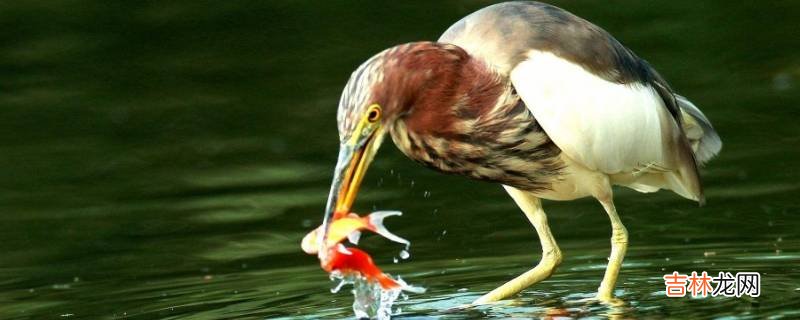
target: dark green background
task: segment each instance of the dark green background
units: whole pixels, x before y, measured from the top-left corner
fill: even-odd
[[[0,4],[0,319],[196,319],[351,316],[351,295],[329,293],[330,283],[313,258],[299,251],[299,238],[319,223],[338,147],[335,116],[339,95],[351,71],[370,56],[392,45],[417,40],[435,40],[451,23],[488,3],[481,1],[406,2],[238,1],[5,1]],[[630,247],[616,292],[628,305],[614,309],[586,302],[599,286],[609,248],[610,227],[603,209],[592,200],[545,203],[553,230],[566,258],[555,276],[502,305],[452,312],[444,310],[467,302],[536,264],[540,250],[533,229],[499,186],[437,174],[409,162],[387,141],[365,180],[356,210],[401,209],[406,215],[389,221],[391,230],[413,241],[412,259],[396,265],[391,263],[400,248],[374,236],[364,238],[363,244],[388,271],[429,289],[400,303],[404,316],[476,317],[606,316],[645,318],[734,316],[738,317],[800,316],[800,228],[799,213],[800,117],[800,2],[662,1],[556,1],[559,5],[601,26],[655,66],[679,92],[693,100],[714,123],[724,142],[722,155],[703,169],[708,205],[702,208],[669,192],[645,195],[619,189],[616,204],[630,233]],[[665,298],[662,275],[675,271],[754,271],[763,273],[761,298]]]

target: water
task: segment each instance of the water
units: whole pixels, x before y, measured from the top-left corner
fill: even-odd
[[[398,315],[402,313],[402,308],[393,308],[398,298],[408,299],[408,295],[403,292],[408,292],[414,294],[420,294],[425,293],[426,289],[407,284],[401,277],[393,278],[400,286],[399,288],[385,289],[378,282],[368,279],[356,274],[342,274],[337,271],[333,271],[330,275],[331,280],[338,282],[330,292],[337,293],[345,286],[352,286],[353,302],[352,308],[355,318],[372,318],[382,320],[389,319],[394,315]]]
[[[353,289],[351,291],[353,295],[353,308],[354,316],[359,319],[364,318],[390,319],[391,315],[399,312],[393,312],[392,306],[401,293],[402,289],[382,289],[379,283],[373,282],[357,276],[342,276],[335,273],[331,275],[331,279],[335,281],[340,281],[335,288],[330,291],[333,293],[338,293],[344,285],[352,285]]]
[[[487,3],[454,1],[430,3],[206,2],[7,1],[0,4],[0,69],[0,288],[0,319],[196,319],[335,318],[352,317],[352,295],[329,293],[332,284],[315,259],[299,250],[299,239],[319,223],[337,152],[335,106],[348,74],[367,57],[394,44],[437,37],[453,21]],[[654,65],[681,92],[703,108],[726,142],[721,155],[704,169],[708,205],[702,208],[669,193],[646,195],[617,190],[617,207],[630,234],[630,245],[616,293],[626,303],[614,308],[589,301],[599,284],[609,249],[610,228],[602,207],[590,200],[544,203],[565,259],[554,277],[501,304],[468,309],[457,308],[536,264],[540,251],[533,229],[499,186],[440,175],[410,162],[389,145],[382,148],[364,183],[355,211],[402,209],[405,217],[388,221],[390,230],[414,242],[413,258],[393,264],[397,246],[372,234],[360,242],[386,271],[429,290],[397,302],[398,318],[545,317],[684,318],[795,318],[800,316],[800,201],[800,126],[800,62],[796,20],[800,2],[742,4],[723,1],[614,2],[555,2],[604,27]],[[672,271],[762,272],[762,293],[760,298],[664,298],[663,275]]]

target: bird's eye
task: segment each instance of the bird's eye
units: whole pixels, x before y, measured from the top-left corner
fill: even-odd
[[[367,120],[372,123],[373,123],[380,119],[381,113],[380,109],[381,108],[376,105],[372,105],[374,106],[371,106],[369,111],[367,115]]]

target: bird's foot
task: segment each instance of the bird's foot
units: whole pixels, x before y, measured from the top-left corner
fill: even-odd
[[[618,298],[614,297],[613,292],[613,288],[605,288],[601,286],[598,291],[598,293],[596,297],[597,301],[601,303],[606,305],[615,307],[624,305],[625,303],[624,301]]]

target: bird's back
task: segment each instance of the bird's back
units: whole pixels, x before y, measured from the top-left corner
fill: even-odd
[[[710,123],[700,111],[685,99],[677,99],[666,82],[654,69],[602,29],[587,21],[557,7],[536,2],[506,2],[486,7],[458,21],[440,37],[439,42],[455,44],[492,67],[500,74],[508,78],[551,139],[567,155],[588,168],[621,178],[618,182],[641,191],[654,191],[660,188],[669,188],[688,198],[703,201],[697,166],[718,152],[721,144]]]
[[[531,1],[523,2],[507,2],[488,6],[465,17],[448,28],[438,41],[455,44],[463,48],[472,55],[480,58],[494,66],[496,70],[502,74],[508,75],[512,69],[525,60],[528,52],[533,49],[547,51],[581,66],[609,81],[620,83],[650,80],[652,71],[647,64],[636,56],[605,31],[588,21],[552,5]]]

